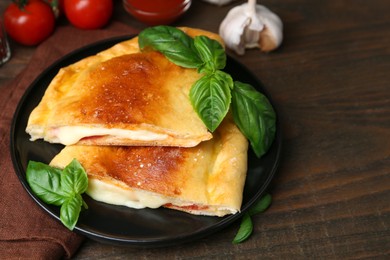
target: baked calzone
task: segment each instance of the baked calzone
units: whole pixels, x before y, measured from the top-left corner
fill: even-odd
[[[111,204],[127,206],[133,208],[157,208],[161,206],[200,215],[221,216],[228,214],[234,214],[240,211],[247,168],[247,158],[248,142],[230,118],[225,118],[214,134],[214,138],[191,148],[175,147],[88,146],[77,145],[67,146],[49,163],[54,167],[63,168],[75,158],[81,163],[88,175],[89,183],[87,194],[96,200]]]
[[[97,145],[126,145],[171,146],[190,147],[195,146],[202,141],[209,140],[212,136],[194,110],[189,99],[189,91],[194,82],[202,76],[196,69],[187,69],[176,65],[166,59],[161,53],[154,51],[141,52],[138,46],[138,38],[136,37],[114,46],[93,56],[88,57],[61,69],[49,85],[42,99],[36,108],[31,112],[26,130],[33,140],[41,139],[53,143],[60,143],[66,145],[78,144]],[[204,35],[222,42],[218,35],[203,30],[188,28],[180,28],[190,36]]]

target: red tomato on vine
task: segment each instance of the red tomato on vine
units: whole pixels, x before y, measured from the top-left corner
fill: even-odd
[[[6,9],[4,13],[4,23],[5,29],[9,36],[17,42],[21,43],[21,44],[30,46],[38,44],[50,36],[54,30],[55,26],[55,18],[51,7],[47,3],[40,0],[14,0]]]

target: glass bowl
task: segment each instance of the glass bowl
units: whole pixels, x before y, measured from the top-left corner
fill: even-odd
[[[148,25],[154,26],[155,25],[164,25],[169,24],[173,22],[187,11],[191,7],[192,0],[123,0],[123,5],[126,11],[135,18],[140,21]]]

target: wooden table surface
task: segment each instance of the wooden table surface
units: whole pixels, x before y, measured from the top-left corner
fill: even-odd
[[[284,43],[277,51],[266,54],[256,50],[248,50],[245,56],[234,56],[249,68],[263,83],[274,101],[282,127],[283,141],[282,161],[270,189],[273,199],[272,206],[264,213],[254,217],[254,232],[250,239],[240,245],[233,245],[231,241],[238,230],[238,222],[215,234],[187,244],[165,248],[144,249],[112,246],[88,240],[83,244],[76,255],[75,259],[132,259],[211,258],[216,259],[289,258],[330,258],[334,259],[361,258],[390,259],[390,24],[390,0],[358,0],[352,1],[336,0],[322,1],[300,0],[260,1],[279,15],[284,23]],[[198,27],[216,32],[228,10],[240,2],[221,7],[195,0],[189,12],[173,25]],[[0,89],[25,67],[34,51],[35,47],[24,47],[12,42],[13,59],[0,68]],[[139,29],[146,27],[125,13],[119,1],[115,1],[116,6],[113,18]],[[0,11],[4,10],[7,2],[1,0]]]

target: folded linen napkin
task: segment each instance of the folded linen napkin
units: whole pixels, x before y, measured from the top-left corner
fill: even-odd
[[[68,230],[60,222],[53,218],[37,205],[29,196],[20,183],[14,171],[9,150],[10,142],[10,127],[13,115],[20,98],[30,84],[45,68],[64,55],[75,49],[96,41],[116,36],[136,34],[138,31],[120,23],[114,22],[100,30],[80,30],[68,25],[58,26],[54,34],[48,39],[37,47],[28,65],[15,79],[6,86],[2,87],[0,98],[0,196],[0,250],[2,259],[48,259],[69,258],[73,256],[83,241],[84,237]]]

